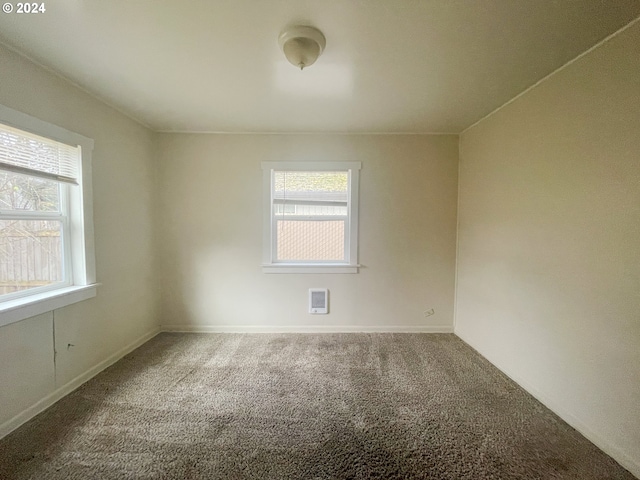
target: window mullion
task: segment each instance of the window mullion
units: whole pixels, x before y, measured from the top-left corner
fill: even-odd
[[[349,217],[345,215],[284,215],[286,216],[279,215],[277,220],[292,221],[346,221]]]
[[[0,219],[9,220],[23,220],[34,221],[41,220],[45,221],[50,220],[60,220],[66,217],[60,212],[42,212],[20,211],[15,211],[11,212],[5,211],[0,211]]]

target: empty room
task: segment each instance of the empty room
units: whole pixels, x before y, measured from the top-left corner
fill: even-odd
[[[7,2],[0,14],[0,479],[640,479],[640,0],[146,0]]]

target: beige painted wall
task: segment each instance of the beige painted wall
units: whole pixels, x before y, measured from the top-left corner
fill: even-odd
[[[102,283],[95,298],[0,328],[0,426],[74,378],[86,372],[128,345],[157,328],[157,283],[153,250],[154,186],[153,135],[150,131],[58,77],[0,46],[0,104],[4,105],[94,139],[93,166],[94,216],[97,271],[98,281]],[[54,315],[57,358],[54,370],[53,355],[53,333]],[[75,346],[67,349],[69,342]]]
[[[460,164],[459,237],[456,333],[499,367],[640,477],[640,22],[568,66],[460,136]]]
[[[0,103],[95,139],[93,167],[97,270],[101,286],[96,298],[0,328],[0,425],[158,327],[158,322],[176,329],[237,329],[419,330],[452,328],[459,142],[456,136],[227,135],[154,134],[61,79],[0,46]],[[640,97],[640,27],[636,25],[461,135],[458,282],[456,333],[640,476],[640,190]],[[350,275],[267,275],[260,270],[262,240],[261,161],[361,161],[360,274]],[[331,313],[324,317],[307,315],[307,288],[328,287],[331,291]],[[153,236],[156,210],[162,235]],[[422,313],[432,307],[436,314],[425,319]],[[157,297],[158,275],[162,284],[162,298]],[[54,322],[57,360],[53,362]]]
[[[454,287],[458,137],[454,136],[254,135],[177,134],[158,134],[159,183],[162,230],[162,324],[181,329],[233,328],[302,330],[309,329],[350,330],[384,329],[419,330],[434,327],[451,329]],[[363,267],[359,274],[266,274],[261,271],[262,233],[262,161],[324,161],[362,161],[360,188],[359,259]],[[307,314],[308,290],[311,286],[330,288],[330,314],[322,316]],[[423,312],[432,307],[436,314],[425,319]]]

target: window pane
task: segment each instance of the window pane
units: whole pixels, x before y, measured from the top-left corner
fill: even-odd
[[[0,171],[0,210],[55,212],[60,210],[60,186],[58,182],[48,180],[9,172]]]
[[[345,261],[344,247],[345,221],[313,221],[277,220],[277,260],[336,261]]]
[[[296,203],[325,204],[341,204],[346,206],[348,194],[348,172],[338,172],[310,171],[303,172],[288,171],[275,171],[274,176],[274,200]]]
[[[274,171],[274,213],[277,227],[276,238],[276,259],[280,261],[345,261],[345,226],[348,214],[348,171]]]
[[[63,281],[63,254],[61,233],[62,227],[61,221],[4,220],[0,220],[0,295],[29,289]]]

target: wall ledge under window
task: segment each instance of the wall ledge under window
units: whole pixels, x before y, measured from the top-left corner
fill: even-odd
[[[0,327],[26,319],[43,313],[64,307],[96,296],[97,292],[97,288],[100,284],[99,283],[83,286],[71,286],[24,297],[0,303]]]
[[[328,273],[335,274],[353,274],[359,272],[360,265],[328,264],[318,264],[314,265],[304,264],[263,264],[262,269],[263,273],[280,274],[289,274],[293,273],[306,274],[324,274]]]

